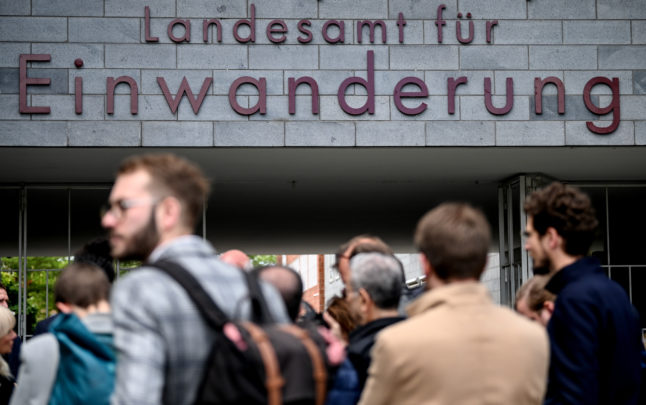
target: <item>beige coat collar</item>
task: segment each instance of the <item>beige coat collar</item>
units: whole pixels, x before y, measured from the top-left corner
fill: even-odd
[[[407,312],[410,317],[414,316],[438,306],[442,305],[459,306],[467,304],[491,304],[492,300],[489,292],[485,286],[479,282],[475,281],[454,282],[440,287],[438,287],[426,292],[407,307]]]

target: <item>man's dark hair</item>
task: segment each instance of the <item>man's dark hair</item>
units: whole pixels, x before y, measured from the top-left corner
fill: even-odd
[[[172,154],[148,154],[133,156],[123,161],[118,170],[118,175],[131,173],[140,170],[144,170],[152,177],[151,191],[176,198],[182,205],[182,219],[185,225],[191,229],[195,228],[202,213],[203,206],[209,193],[209,183],[200,169],[192,163]]]
[[[252,270],[252,274],[274,286],[278,291],[283,299],[287,310],[288,316],[294,321],[297,319],[300,309],[303,291],[303,284],[299,273],[287,266],[275,265],[269,265],[256,268]]]
[[[108,238],[97,238],[85,244],[85,245],[74,254],[74,262],[94,264],[103,270],[110,283],[114,282],[115,275],[113,259],[110,254],[111,249]]]
[[[375,252],[392,255],[394,253],[390,247],[380,238],[376,236],[368,234],[362,234],[354,237],[345,243],[339,246],[336,253],[338,255],[343,255],[352,245],[353,249],[349,253],[349,258],[360,253]]]
[[[566,253],[575,256],[586,255],[593,241],[598,224],[595,211],[588,196],[577,188],[557,182],[553,182],[545,188],[535,191],[528,196],[524,204],[525,212],[533,219],[533,227],[542,237],[549,227],[553,227],[565,242],[564,249]]]
[[[424,255],[433,268],[435,273],[441,280],[479,278],[485,268],[490,241],[490,227],[483,213],[465,203],[443,203],[423,216],[418,223],[414,239],[416,246]]]
[[[111,285],[106,275],[103,270],[94,264],[74,262],[64,268],[56,282],[54,290],[56,302],[60,302],[65,303],[83,308],[87,308],[98,303],[103,300],[109,301],[110,289]]]

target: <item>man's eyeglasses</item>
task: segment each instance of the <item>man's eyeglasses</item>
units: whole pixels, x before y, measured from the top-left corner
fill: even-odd
[[[122,199],[112,202],[107,202],[102,205],[100,212],[101,218],[102,218],[109,213],[117,220],[121,219],[125,214],[128,209],[133,208],[138,206],[149,205],[156,205],[159,199],[142,198],[140,199]]]

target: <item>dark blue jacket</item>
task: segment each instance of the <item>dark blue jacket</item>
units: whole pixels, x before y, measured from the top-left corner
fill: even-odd
[[[546,404],[610,404],[617,405],[638,403],[640,379],[640,355],[642,347],[638,316],[623,288],[608,278],[596,259],[586,257],[558,271],[545,288],[557,295],[554,312],[547,327],[551,345],[551,357]]]

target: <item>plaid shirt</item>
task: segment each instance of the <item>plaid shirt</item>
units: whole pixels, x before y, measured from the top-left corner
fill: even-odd
[[[158,404],[187,405],[193,403],[203,374],[204,365],[213,342],[214,335],[205,324],[184,289],[167,275],[150,267],[142,267],[119,280],[114,286],[111,299],[114,322],[114,340],[118,355],[116,389],[111,401],[113,405],[139,405]],[[163,258],[172,259],[180,263],[196,277],[221,309],[232,318],[248,319],[250,312],[246,284],[240,271],[218,260],[212,247],[197,236],[184,236],[157,248],[149,257],[150,262]],[[289,321],[281,298],[275,290],[267,285],[263,285],[263,292],[274,318],[281,323]]]

